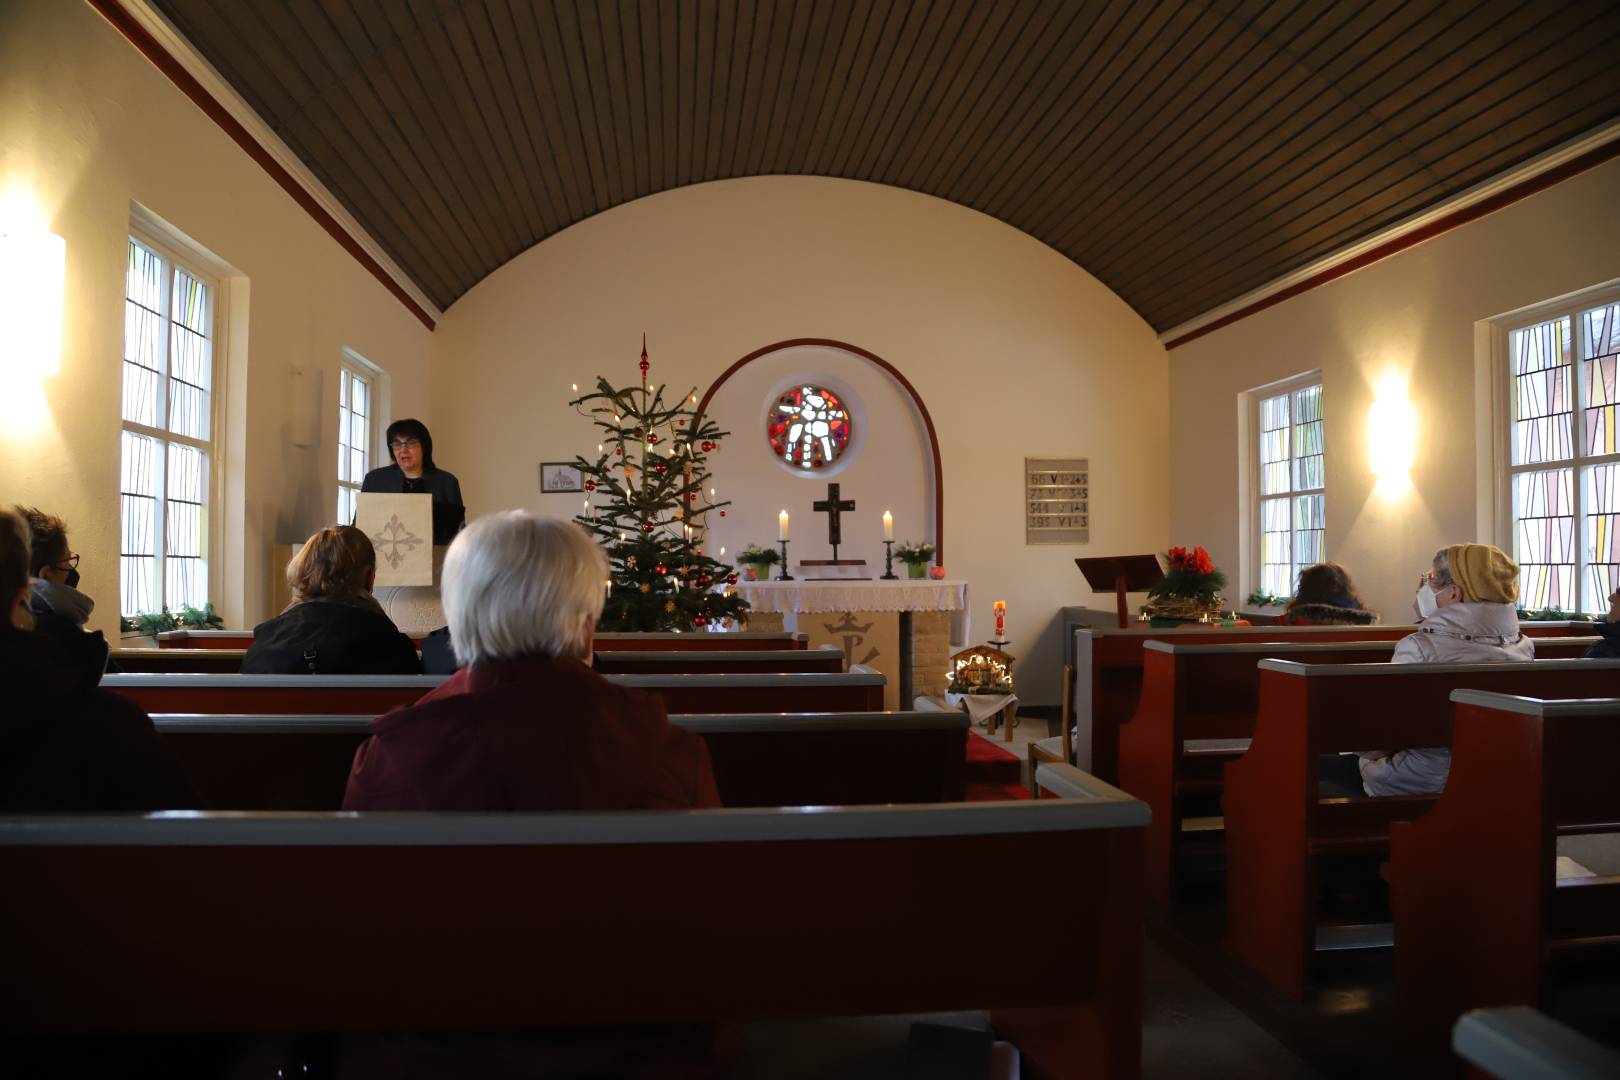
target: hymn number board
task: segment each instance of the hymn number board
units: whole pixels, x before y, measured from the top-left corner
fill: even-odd
[[[1026,544],[1089,543],[1089,459],[1033,459],[1025,458],[1026,515]]]

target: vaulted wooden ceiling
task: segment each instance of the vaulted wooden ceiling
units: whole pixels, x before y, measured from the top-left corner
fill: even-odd
[[[698,181],[765,174],[813,174],[873,181],[929,193],[988,213],[1049,244],[1103,281],[1162,332],[1620,115],[1620,5],[1610,0],[1204,0],[276,0],[154,0],[438,306],[448,305],[508,259],[570,224],[631,199]]]

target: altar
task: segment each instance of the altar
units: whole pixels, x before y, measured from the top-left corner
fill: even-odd
[[[778,613],[783,617],[785,630],[810,634],[812,645],[826,639],[848,650],[851,630],[860,630],[863,639],[871,634],[872,623],[861,622],[860,615],[898,615],[897,649],[891,653],[881,647],[848,657],[851,663],[866,663],[887,675],[895,693],[885,695],[887,708],[910,709],[917,692],[943,693],[949,648],[966,645],[971,630],[967,582],[954,580],[794,580],[779,581],[739,581],[735,587],[755,613]],[[920,641],[914,618],[917,613],[937,613],[948,622],[947,640],[933,641],[930,635]],[[846,618],[823,624],[811,615],[838,615]]]

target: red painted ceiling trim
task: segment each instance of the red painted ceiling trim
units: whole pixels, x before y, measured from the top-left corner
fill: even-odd
[[[861,347],[838,340],[815,338],[800,338],[781,341],[755,350],[732,364],[711,384],[698,405],[696,423],[700,423],[713,397],[731,376],[755,360],[784,349],[801,346],[820,346],[840,349],[859,356],[883,369],[903,387],[913,400],[923,420],[931,448],[935,507],[935,565],[943,565],[944,501],[942,458],[937,432],[931,416],[918,391],[895,366]]]
[[[1497,193],[1400,236],[1167,342],[1164,348],[1171,350],[1257,313],[1454,229],[1477,220],[1608,161],[1620,155],[1620,139],[1586,152],[1543,173],[1528,178]]]
[[[88,0],[89,4],[121,33],[256,162],[335,240],[431,331],[435,328],[435,321],[350,234],[329,212],[316,201],[190,73],[186,71],[124,7],[120,0]]]

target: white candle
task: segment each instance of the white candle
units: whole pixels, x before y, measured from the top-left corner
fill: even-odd
[[[789,516],[788,512],[784,509],[779,514],[779,541],[787,541],[790,539]]]
[[[882,517],[884,532],[884,540],[892,542],[894,538],[893,527],[893,517],[891,512],[886,510]]]

